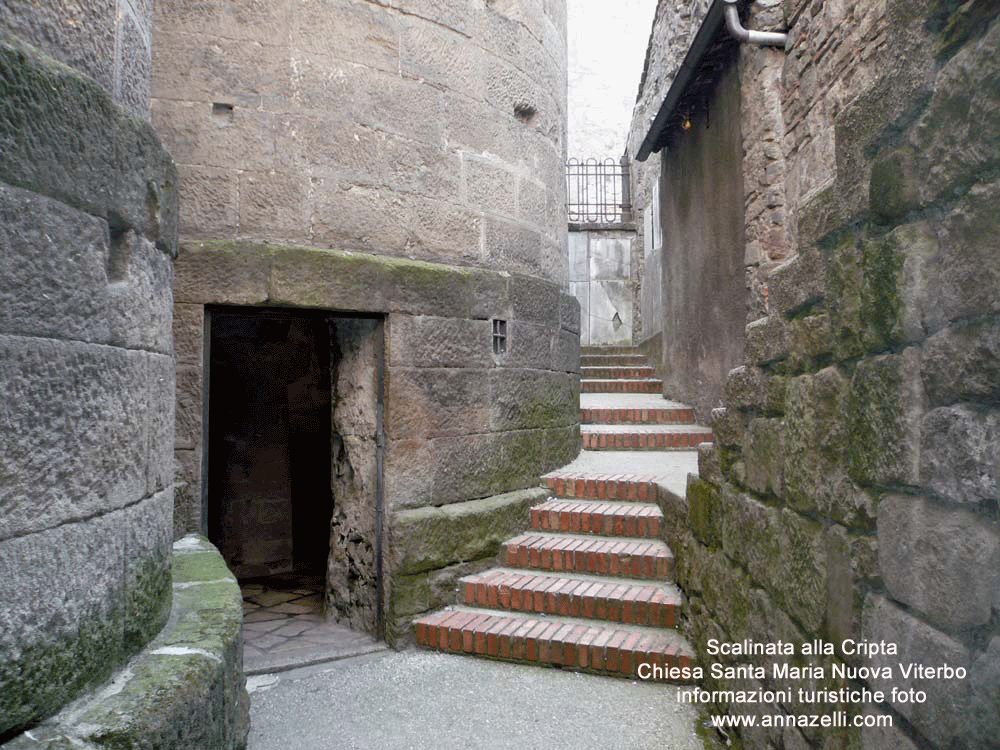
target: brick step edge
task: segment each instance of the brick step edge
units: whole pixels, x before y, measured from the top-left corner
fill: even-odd
[[[693,424],[695,420],[694,410],[687,408],[580,408],[580,420],[582,424],[634,424],[638,425],[661,424]]]
[[[662,390],[662,382],[657,379],[630,380],[625,379],[605,380],[598,379],[594,380],[586,379],[581,379],[581,393],[633,393],[660,394]]]
[[[598,581],[586,578],[545,575],[526,572],[487,571],[481,574],[467,576],[459,580],[461,600],[465,605],[504,610],[592,619],[635,625],[665,628],[674,628],[678,620],[678,611],[684,602],[679,594],[654,584]]]
[[[586,345],[581,347],[581,356],[621,355],[644,356],[641,350],[634,346],[630,345],[614,345],[600,346]]]
[[[647,504],[602,503],[589,500],[551,500],[531,508],[531,529],[623,537],[654,538],[659,537],[663,515],[658,506]]]
[[[645,367],[650,366],[647,359],[644,355],[632,355],[628,354],[608,355],[593,355],[581,354],[580,359],[580,363],[581,367],[595,366],[600,367],[604,367],[608,366],[615,367]]]
[[[644,378],[655,378],[655,372],[652,367],[646,366],[581,366],[581,377],[592,379]]]
[[[543,477],[544,483],[553,494],[560,498],[570,499],[617,500],[623,501],[656,502],[658,498],[658,491],[654,479],[627,475],[580,475],[574,474],[564,475],[555,473]]]
[[[441,611],[415,620],[417,644],[446,652],[483,656],[513,661],[545,664],[616,676],[635,677],[639,675],[641,665],[666,669],[690,670],[693,665],[693,655],[682,643],[673,642],[668,637],[629,629],[570,623],[557,620],[501,614],[495,615],[457,609]],[[678,682],[682,680],[672,679],[664,681]]]
[[[662,433],[648,432],[622,433],[582,432],[581,437],[583,450],[696,450],[699,444],[706,442],[713,442],[713,435],[709,432],[670,432]]]
[[[667,580],[673,571],[673,554],[664,542],[657,540],[628,540],[592,536],[535,534],[529,532],[507,541],[502,545],[501,562],[506,565],[527,569],[612,576],[640,579]]]

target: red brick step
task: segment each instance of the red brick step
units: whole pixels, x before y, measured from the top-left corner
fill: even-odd
[[[461,600],[464,605],[523,612],[588,618],[636,625],[671,628],[676,625],[682,594],[670,583],[638,583],[617,579],[590,576],[541,574],[531,571],[498,568],[465,577],[459,580]]]
[[[616,475],[580,474],[564,470],[557,470],[542,477],[544,482],[558,498],[577,498],[618,500],[625,501],[654,502],[658,496],[658,491],[653,477],[620,474]]]
[[[606,367],[615,366],[648,366],[648,359],[642,354],[617,354],[611,355],[603,354],[599,355],[591,354],[581,354],[580,361],[581,367],[594,366],[602,366]]]
[[[655,450],[659,451],[676,450],[695,450],[700,443],[713,441],[711,429],[694,425],[583,425],[581,429],[582,446],[586,450]]]
[[[541,530],[605,535],[654,538],[659,536],[663,516],[659,507],[651,504],[600,502],[585,500],[571,500],[553,499],[531,508],[531,528]]]
[[[687,408],[641,408],[616,407],[612,408],[580,408],[580,419],[582,424],[690,424],[694,423],[695,417],[693,409]]]
[[[546,664],[584,671],[628,677],[639,676],[641,665],[646,664],[645,672],[652,667],[681,669],[693,666],[693,652],[690,646],[673,631],[641,628],[634,626],[604,626],[593,622],[479,610],[457,607],[419,618],[416,622],[416,639],[419,644],[446,652],[471,654],[509,660]]]
[[[504,543],[501,554],[502,563],[515,567],[650,579],[664,579],[671,575],[673,568],[673,554],[662,540],[633,539],[529,532],[516,537]]]
[[[594,379],[644,378],[655,378],[655,372],[652,367],[644,366],[581,366],[581,378]]]
[[[581,393],[662,393],[662,380],[651,378],[649,379],[581,379]]]

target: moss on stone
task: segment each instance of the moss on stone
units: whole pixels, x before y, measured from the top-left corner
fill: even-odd
[[[698,540],[710,548],[716,549],[722,546],[722,510],[720,493],[715,486],[701,479],[695,479],[688,482],[687,493],[690,523],[693,532]]]
[[[900,296],[900,287],[902,282],[903,254],[895,243],[887,239],[865,241],[862,245],[862,266],[863,280],[860,313],[865,328],[863,340],[868,351],[881,351],[902,342],[903,332],[901,319],[903,306]]]

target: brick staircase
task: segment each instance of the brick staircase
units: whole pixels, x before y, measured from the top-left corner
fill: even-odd
[[[660,398],[662,385],[641,354],[633,347],[585,347],[581,357],[581,431],[585,449],[576,461],[542,478],[554,496],[530,510],[530,530],[503,543],[498,567],[460,579],[458,605],[420,618],[414,624],[419,645],[444,651],[558,666],[588,672],[633,677],[644,662],[665,669],[691,667],[692,647],[674,630],[684,598],[672,581],[673,554],[663,540],[663,516],[655,501],[660,481],[670,483],[682,493],[687,471],[696,471],[696,444],[713,439],[710,431],[695,424],[692,409]]]

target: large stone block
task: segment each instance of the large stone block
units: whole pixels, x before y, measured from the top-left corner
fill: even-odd
[[[200,447],[195,450],[176,450],[175,456],[174,504],[173,525],[173,538],[178,539],[188,533],[199,533],[203,527],[202,510],[202,451]]]
[[[862,615],[862,635],[867,641],[894,643],[898,649],[897,655],[879,654],[867,659],[867,665],[878,668],[889,667],[892,678],[876,677],[869,680],[871,687],[885,692],[888,704],[905,717],[935,747],[948,747],[954,737],[964,735],[966,718],[969,714],[969,681],[954,679],[936,679],[918,676],[912,672],[906,677],[901,672],[900,665],[915,664],[930,668],[944,666],[969,668],[970,654],[960,642],[938,631],[904,611],[886,599],[876,595],[868,595]],[[921,703],[893,697],[894,690],[904,694],[910,689],[926,693],[926,701]]]
[[[916,154],[915,172],[922,176],[921,197],[925,205],[964,185],[971,175],[979,174],[1000,156],[1000,93],[1000,72],[993,63],[1000,49],[1000,26],[992,17],[982,37],[974,44],[969,44],[948,60],[938,73],[928,106],[911,132],[908,139]]]
[[[0,542],[0,598],[5,603],[0,614],[0,711],[4,733],[18,727],[28,726],[54,713],[78,694],[103,682],[125,658],[123,635],[125,629],[123,575],[126,563],[126,513],[119,512]]]
[[[491,404],[488,371],[472,369],[444,369],[432,368],[406,369],[395,367],[390,371],[386,415],[386,427],[391,439],[406,439],[464,435],[484,432],[491,420]]]
[[[239,219],[240,233],[259,239],[266,239],[285,242],[307,241],[311,238],[310,227],[312,211],[310,181],[306,175],[269,172],[241,172],[239,179]]]
[[[183,246],[176,261],[174,295],[176,302],[198,304],[222,303],[233,304],[259,304],[269,299],[269,279],[271,272],[271,250],[265,245],[251,245],[190,243]]]
[[[124,601],[124,649],[130,653],[137,651],[155,636],[165,624],[169,615],[172,600],[171,569],[174,500],[172,490],[164,490],[126,509],[124,526],[125,534],[124,550],[125,566]]]
[[[786,460],[783,442],[783,426],[781,420],[754,418],[750,422],[743,451],[747,468],[746,481],[749,488],[761,494],[781,497],[784,493],[783,469]]]
[[[975,503],[997,498],[1000,469],[1000,413],[995,411],[985,412],[961,405],[934,409],[925,415],[921,424],[920,479],[922,485],[942,498],[957,502]]]
[[[725,386],[725,399],[727,407],[747,411],[760,410],[766,399],[766,375],[757,367],[740,366],[729,371]]]
[[[746,326],[746,342],[744,352],[746,361],[751,365],[765,365],[788,357],[789,351],[789,333],[788,324],[779,316],[769,316],[752,322]]]
[[[504,367],[509,367],[548,370],[555,369],[553,358],[553,342],[560,333],[559,329],[549,325],[528,323],[517,320],[508,322],[507,352],[501,360]]]
[[[174,476],[174,452],[176,436],[175,405],[176,379],[175,363],[173,357],[156,354],[148,354],[145,374],[148,387],[146,421],[147,425],[146,484],[146,495],[152,495],[171,486]]]
[[[56,340],[0,336],[0,388],[3,416],[6,427],[5,450],[0,453],[0,538],[36,531],[74,519],[89,516],[133,503],[147,494],[147,469],[150,416],[147,353]],[[170,400],[166,407],[157,404],[158,414],[173,413]]]
[[[157,0],[155,7],[157,26],[169,27],[172,31],[185,34],[204,34],[208,36],[266,43],[270,45],[277,45],[287,41],[292,17],[292,3],[287,0],[248,0],[238,4],[192,3],[187,0]]]
[[[452,30],[413,16],[403,16],[400,21],[399,36],[399,66],[403,76],[430,81],[435,85],[475,99],[483,99],[485,56],[480,47],[469,43],[466,37]]]
[[[192,450],[202,442],[204,389],[203,388],[203,370],[201,366],[197,366],[178,364],[176,370],[176,405],[175,420],[176,424],[175,447],[182,450]]]
[[[394,315],[390,318],[388,334],[388,362],[390,366],[489,368],[493,365],[490,321],[422,316]]]
[[[384,12],[380,7],[340,0],[334,1],[310,0],[293,5],[291,31],[295,46],[316,53],[393,72],[399,72],[402,24],[399,16]]]
[[[239,230],[239,191],[238,172],[228,169],[183,165],[178,166],[180,190],[180,233],[183,238],[212,239],[229,238]]]
[[[1000,319],[992,319],[984,321],[975,321],[952,325],[928,338],[923,345],[921,356],[921,368],[925,391],[930,406],[949,405],[962,400],[989,402],[1000,402]]]
[[[463,153],[462,159],[463,187],[465,201],[470,207],[484,209],[512,218],[517,214],[518,176],[504,167],[504,163]]]
[[[825,269],[822,257],[818,251],[807,251],[800,255],[792,258],[773,269],[768,277],[769,302],[773,310],[784,315],[812,306],[824,298],[825,290]]]
[[[26,0],[11,0],[0,9],[0,28],[44,50],[47,54],[93,78],[110,94],[114,93],[116,28],[116,4],[114,0],[100,0],[83,4],[69,0],[55,0],[42,6]]]
[[[74,339],[98,343],[109,343],[110,329],[107,312],[108,299],[109,239],[106,221],[69,207],[65,204],[24,190],[0,185],[0,287],[0,304],[3,310],[0,328],[4,333]]]
[[[541,253],[541,236],[537,229],[517,224],[497,218],[486,216],[483,225],[483,246],[488,260],[493,267],[515,273],[538,273],[541,269],[540,259]]]
[[[969,671],[970,695],[969,710],[964,728],[969,748],[985,748],[996,747],[1000,736],[1000,713],[996,710],[1000,701],[1000,637],[994,636],[990,640],[985,651],[975,656]]]
[[[175,344],[174,352],[178,365],[203,366],[205,353],[204,348],[204,306],[200,304],[175,304],[173,308],[173,336]]]
[[[456,563],[492,557],[498,553],[502,542],[523,529],[529,514],[530,507],[543,501],[548,494],[543,490],[535,488],[433,508],[423,508],[398,512],[393,516],[391,545],[396,575],[409,575],[442,568]]]
[[[940,506],[925,499],[899,495],[889,495],[881,500],[878,511],[879,563],[888,593],[895,599],[922,613],[934,624],[953,631],[985,624],[990,621],[994,595],[1000,585],[1000,531],[995,524],[964,508]]]
[[[924,399],[919,373],[919,355],[916,349],[909,348],[899,355],[888,355],[870,358],[859,363],[852,378],[846,411],[850,438],[847,447],[848,470],[851,476],[859,481],[886,485],[899,484],[916,484],[919,480],[920,421],[923,415]]]
[[[119,11],[117,16],[118,20],[116,67],[116,89],[114,93],[116,100],[130,112],[140,118],[149,120],[151,61],[151,38],[148,14],[145,18],[137,19],[132,13]]]
[[[489,383],[488,397],[483,403],[489,405],[490,428],[495,430],[530,429],[542,427],[559,427],[570,426],[578,422],[579,396],[574,377],[568,374],[529,370],[503,369],[490,371],[484,378],[482,373],[477,373],[476,377]]]

